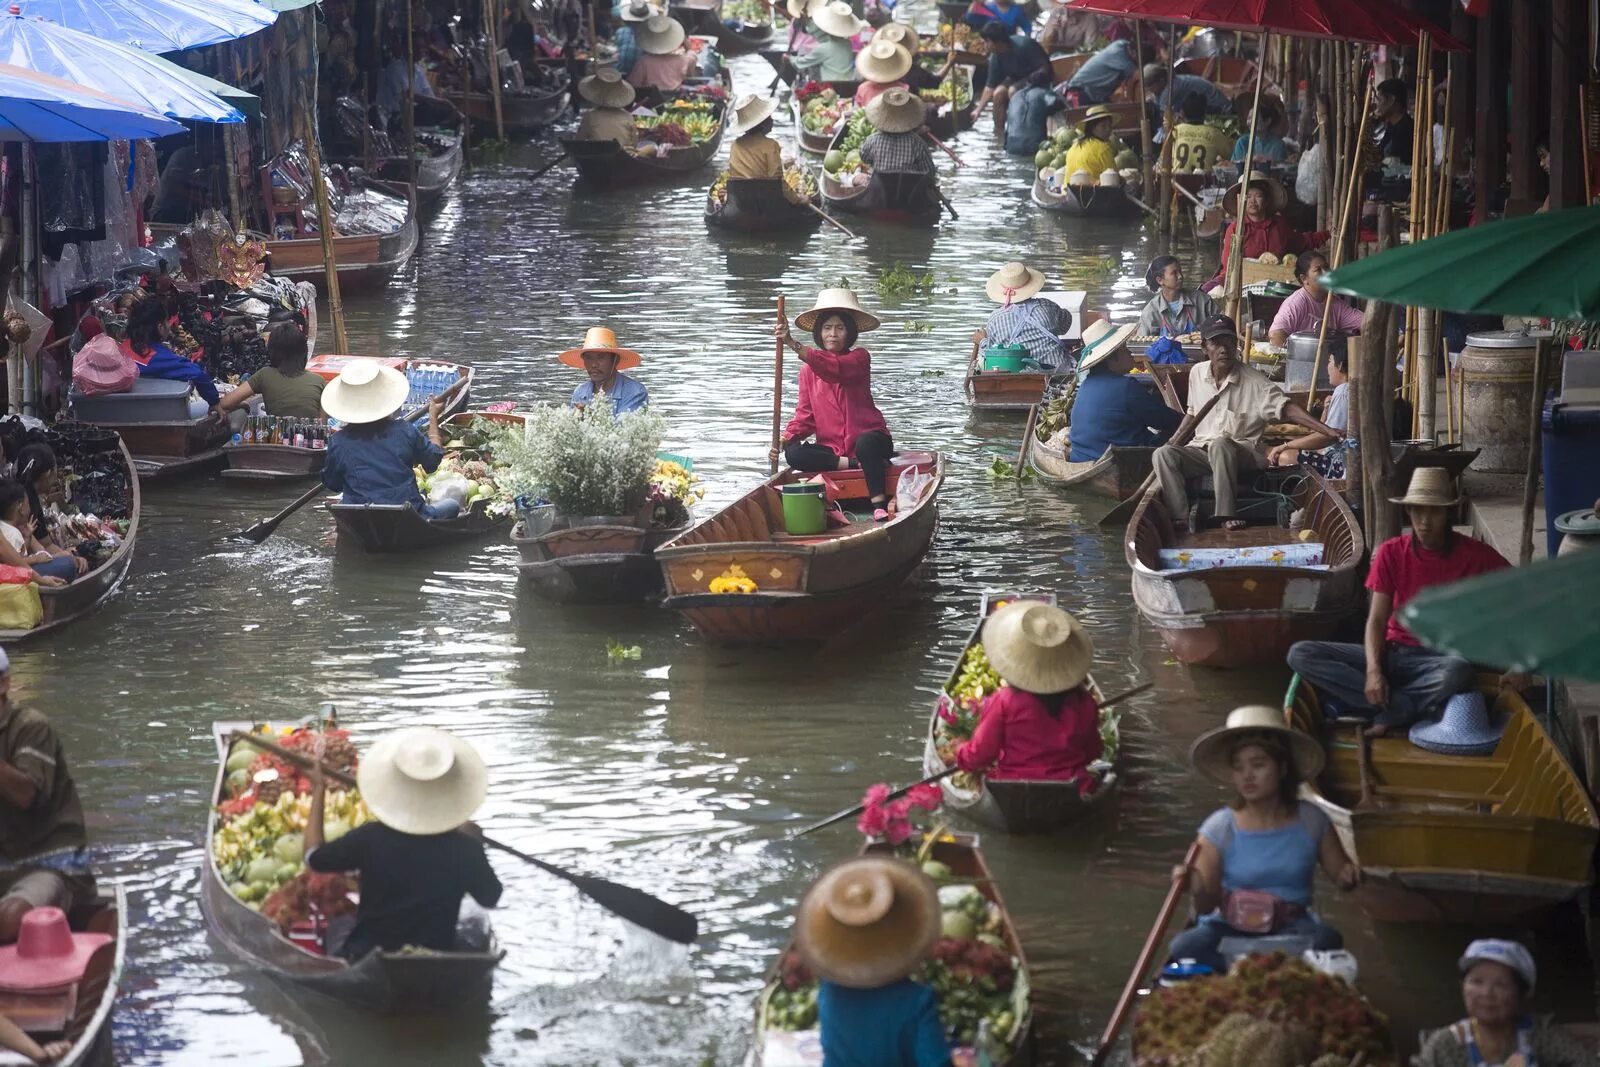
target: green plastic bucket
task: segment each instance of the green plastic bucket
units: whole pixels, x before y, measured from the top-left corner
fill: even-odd
[[[1027,349],[1021,345],[988,346],[983,353],[983,370],[1016,373],[1022,371],[1024,361],[1027,357]]]
[[[789,535],[812,535],[822,533],[826,528],[826,485],[813,482],[783,485],[781,491],[785,529]]]

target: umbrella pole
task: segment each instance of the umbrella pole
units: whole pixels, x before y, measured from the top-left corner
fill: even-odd
[[[1526,565],[1531,561],[1533,552],[1532,531],[1535,505],[1540,483],[1542,452],[1541,424],[1545,395],[1545,385],[1552,352],[1552,341],[1548,338],[1541,338],[1536,342],[1533,372],[1533,392],[1528,421],[1529,442],[1525,484],[1522,505],[1522,520],[1519,544],[1519,564]]]
[[[495,0],[484,0],[482,7],[488,55],[488,63],[491,94],[495,119],[497,140],[504,142],[505,138],[502,104],[501,79],[498,55],[498,44],[497,40],[498,22],[495,10]]]
[[[1143,28],[1142,20],[1135,19],[1135,37],[1136,61],[1138,72],[1138,96],[1140,103],[1142,194],[1147,197],[1154,193],[1153,144],[1149,118],[1149,105],[1144,75]]]
[[[1242,171],[1240,193],[1235,206],[1234,236],[1230,246],[1225,275],[1227,290],[1227,313],[1237,324],[1241,301],[1242,279],[1244,199],[1253,165],[1253,156],[1265,68],[1265,60],[1271,37],[1270,33],[1263,33],[1257,58],[1257,72],[1251,119]]]
[[[307,106],[302,100],[301,116],[317,211],[319,237],[323,254],[325,277],[335,341],[335,351],[342,354],[350,352],[346,331],[337,271],[333,219],[316,131],[310,121]]]

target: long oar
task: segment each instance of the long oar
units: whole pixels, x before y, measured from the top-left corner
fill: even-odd
[[[792,840],[860,814],[865,808],[865,804],[860,804],[789,834],[787,840]],[[959,768],[952,766],[936,774],[892,792],[884,799],[896,799],[917,786],[934,783],[956,772]],[[1098,706],[1102,709],[1130,698],[1152,688],[1153,682],[1140,685],[1102,702]]]
[[[968,165],[946,144],[930,131],[923,127],[920,131],[926,139],[941,149],[955,162],[958,167],[964,167]]]
[[[782,458],[780,450],[783,407],[783,369],[785,344],[782,337],[778,337],[775,344],[775,353],[773,379],[773,400],[771,426],[771,443],[772,455],[769,461],[769,475],[776,475]],[[781,326],[787,323],[784,295],[779,294],[777,298],[777,323]]]
[[[855,239],[858,235],[846,227],[830,215],[808,201],[806,201],[805,206],[833,226],[850,238]]]
[[[539,178],[570,158],[567,153],[563,153],[553,161],[532,174],[527,180],[531,181]]]
[[[634,888],[567,871],[535,858],[494,839],[482,836],[483,844],[514,856],[574,885],[580,892],[610,912],[663,938],[682,944],[692,944],[698,935],[698,919],[691,913]],[[284,747],[256,734],[236,730],[231,739],[243,741],[307,769],[316,761],[312,758]],[[356,786],[356,777],[323,763],[322,770],[327,777],[348,786]]]
[[[959,221],[959,216],[947,196],[935,185],[934,190],[935,194],[949,214],[953,220]]]
[[[1027,455],[1032,435],[1034,434],[1039,412],[1040,404],[1033,404],[1030,409],[1021,445],[1019,449],[1015,470],[1015,478],[1019,483],[1023,480]]]
[[[1163,939],[1166,930],[1187,886],[1189,872],[1198,858],[1199,844],[1197,839],[1189,846],[1180,872],[1174,876],[1173,883],[1135,964],[1091,1061],[1091,1067],[1098,1067],[1102,1064],[1131,1012],[1133,1001]]]
[[[1153,469],[1133,495],[1120,502],[1109,512],[1099,520],[1099,525],[1113,525],[1127,522],[1140,501],[1156,481],[1156,474]],[[1220,397],[1219,392],[1205,403],[1190,425],[1167,443],[1176,446],[1186,445],[1193,436],[1195,429],[1209,413]]]
[[[269,537],[287,518],[318,496],[327,491],[319,482],[278,513],[234,535],[234,539],[259,544]],[[466,384],[468,378],[461,377],[437,395],[441,400],[452,395]],[[406,416],[407,421],[416,421],[428,409],[424,406]]]

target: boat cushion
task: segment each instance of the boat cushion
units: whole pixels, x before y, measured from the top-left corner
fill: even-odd
[[[135,381],[129,392],[91,396],[81,393],[75,387],[70,390],[69,401],[77,417],[84,422],[107,424],[182,422],[190,420],[188,399],[191,387],[188,382],[142,377]]]
[[[1205,570],[1232,567],[1282,567],[1327,570],[1329,565],[1324,562],[1324,546],[1320,541],[1266,546],[1166,548],[1159,550],[1160,570],[1168,571]]]

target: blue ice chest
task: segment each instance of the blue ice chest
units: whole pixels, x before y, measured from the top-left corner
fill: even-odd
[[[1600,497],[1600,404],[1575,404],[1554,400],[1546,404],[1543,415],[1542,461],[1547,532],[1547,552],[1551,557],[1556,554],[1562,536],[1555,526],[1556,517],[1569,511],[1592,508]]]

